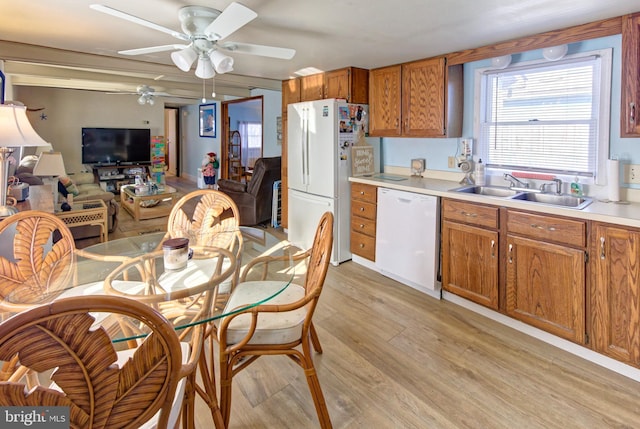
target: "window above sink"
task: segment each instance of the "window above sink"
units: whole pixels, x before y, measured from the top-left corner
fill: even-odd
[[[516,63],[504,69],[497,70],[488,68],[476,70],[476,88],[481,88],[476,108],[480,115],[474,134],[478,136],[476,149],[477,155],[486,165],[487,173],[519,171],[533,173],[551,174],[568,182],[577,175],[584,184],[594,183],[599,171],[606,172],[605,165],[609,150],[609,109],[611,85],[611,48],[571,55],[557,61],[538,60]]]

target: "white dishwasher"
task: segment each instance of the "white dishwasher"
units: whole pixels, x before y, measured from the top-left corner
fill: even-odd
[[[378,187],[376,234],[376,249],[375,264],[377,269],[384,275],[408,285],[439,299],[441,297],[440,284],[437,280],[437,276],[439,257],[439,201],[438,197]]]

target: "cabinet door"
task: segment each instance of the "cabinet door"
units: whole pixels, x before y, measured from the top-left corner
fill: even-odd
[[[498,232],[447,221],[443,221],[442,231],[443,261],[442,287],[446,290],[492,309],[498,310]]]
[[[288,104],[296,103],[301,101],[300,95],[301,97],[300,79],[296,78],[283,81],[282,86],[282,112],[286,115]]]
[[[591,340],[594,350],[616,359],[636,366],[640,366],[640,231],[594,223],[593,230],[592,258],[594,274],[591,291]]]
[[[439,137],[445,135],[445,58],[434,58],[405,64],[402,67],[402,134],[406,136]]]
[[[323,91],[324,77],[322,72],[317,74],[311,75],[300,78],[301,84],[301,93],[300,91],[301,101],[310,101],[319,100],[324,98]]]
[[[397,65],[373,70],[370,72],[369,79],[369,121],[369,132],[370,136],[401,136],[401,66]]]
[[[324,98],[343,98],[350,102],[350,72],[348,68],[344,69],[336,70],[324,73]]]
[[[622,52],[621,113],[621,137],[640,137],[640,73],[640,14],[626,15],[622,19]]]
[[[506,310],[508,315],[558,336],[579,343],[585,343],[585,254],[583,250],[516,237],[509,235],[507,239],[506,258],[507,271],[506,288]]]

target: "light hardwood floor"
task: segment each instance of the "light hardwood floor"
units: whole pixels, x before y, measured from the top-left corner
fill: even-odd
[[[314,320],[325,352],[314,357],[334,428],[509,428],[556,428],[563,429],[640,428],[640,384],[449,302],[436,300],[351,262],[335,267],[331,266]],[[263,357],[235,378],[230,428],[318,428],[316,415],[302,370],[285,357]],[[209,428],[213,425],[208,410],[200,401],[197,405],[197,428]],[[121,211],[121,231],[114,235],[137,232],[141,227],[132,224]],[[151,229],[157,227],[150,221],[142,221]],[[185,182],[180,189],[188,190],[192,184]]]

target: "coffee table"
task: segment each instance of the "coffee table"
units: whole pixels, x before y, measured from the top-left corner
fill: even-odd
[[[177,193],[176,189],[170,186],[165,186],[156,190],[151,192],[147,191],[140,193],[136,193],[135,186],[130,185],[120,187],[120,200],[122,207],[132,215],[136,221],[143,219],[148,219],[161,217],[169,215],[177,199]]]
[[[89,225],[95,225],[100,227],[101,233],[100,235],[102,243],[108,241],[108,213],[106,204],[103,200],[97,199],[76,202],[71,205],[71,211],[62,211],[58,206],[54,214],[70,227]]]

